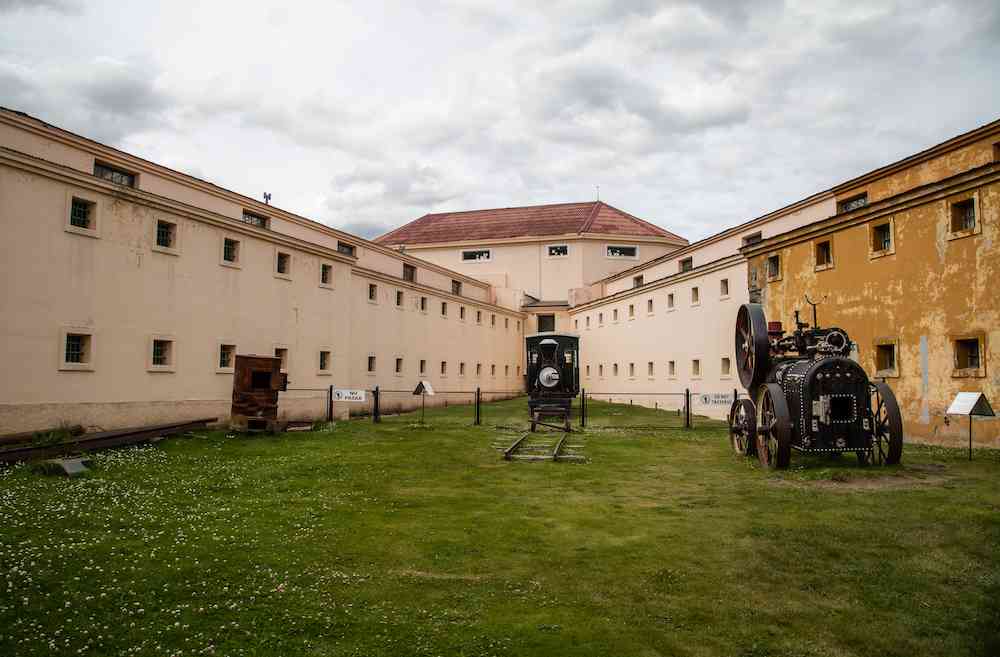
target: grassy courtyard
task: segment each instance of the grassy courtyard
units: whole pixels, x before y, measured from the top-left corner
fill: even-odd
[[[722,424],[701,421],[695,429],[607,429],[617,421],[653,426],[677,421],[666,413],[592,402],[593,429],[573,438],[588,463],[506,463],[495,447],[515,439],[512,427],[527,424],[523,399],[488,406],[483,427],[471,427],[468,406],[428,411],[426,428],[416,424],[420,413],[338,424],[332,431],[243,439],[217,432],[98,455],[96,472],[74,481],[35,474],[23,466],[0,472],[0,655],[648,655],[801,656],[838,655],[1000,655],[1000,455],[983,451],[971,465],[961,451],[907,445],[902,468],[858,470],[852,457],[838,461],[793,459],[793,470],[775,475],[730,454]]]

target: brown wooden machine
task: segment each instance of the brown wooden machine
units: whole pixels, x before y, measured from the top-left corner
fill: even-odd
[[[230,428],[237,431],[255,431],[278,432],[283,431],[286,423],[278,420],[278,392],[287,390],[287,374],[281,372],[281,359],[277,357],[250,355],[236,355],[233,386]]]

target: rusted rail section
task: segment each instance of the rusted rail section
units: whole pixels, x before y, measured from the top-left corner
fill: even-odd
[[[525,432],[509,447],[505,450],[503,456],[505,460],[512,460],[514,454],[521,445],[526,438],[530,435],[530,432]]]
[[[553,451],[552,458],[553,461],[558,461],[559,459],[560,453],[569,434],[564,434],[558,441]]]
[[[172,435],[206,427],[210,423],[215,422],[218,418],[205,418],[189,421],[107,431],[86,434],[76,439],[52,445],[26,446],[0,451],[0,463],[8,463],[31,460],[72,453],[103,449],[141,443],[157,437]]]

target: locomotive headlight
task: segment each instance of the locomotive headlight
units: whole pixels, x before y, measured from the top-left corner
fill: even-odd
[[[546,366],[540,371],[538,378],[540,384],[545,387],[549,388],[553,388],[559,383],[560,379],[559,371],[555,368],[550,366]]]

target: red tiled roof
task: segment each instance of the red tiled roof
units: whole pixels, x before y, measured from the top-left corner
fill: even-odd
[[[573,203],[429,214],[423,216],[375,239],[375,242],[385,245],[395,245],[489,240],[580,233],[594,233],[633,237],[661,237],[687,244],[687,240],[602,202]]]

